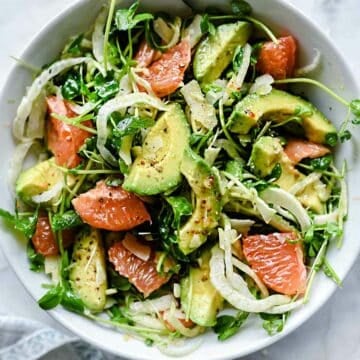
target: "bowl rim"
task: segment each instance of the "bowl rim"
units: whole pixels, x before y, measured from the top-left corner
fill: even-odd
[[[328,294],[314,305],[312,309],[302,317],[301,321],[294,324],[288,324],[281,333],[268,337],[263,341],[252,344],[244,351],[240,353],[235,352],[231,355],[227,356],[216,357],[216,359],[229,360],[235,357],[242,357],[263,349],[277,342],[305,324],[314,314],[328,302],[338,288],[335,283],[331,283]],[[323,39],[336,55],[337,59],[351,76],[355,79],[354,70],[355,70],[335,44],[331,40],[329,35],[311,18],[293,4],[283,0],[276,0],[285,10],[293,13],[309,26],[314,28],[319,36]],[[81,339],[107,352],[111,352],[116,355],[136,360],[143,360],[145,357],[139,357],[128,353],[120,348],[116,353],[92,335],[77,329],[77,326],[67,322],[60,310],[54,309],[46,312],[67,330],[72,332]],[[31,38],[20,53],[19,58],[25,58],[41,37],[47,33],[49,28],[56,26],[75,10],[82,7],[89,0],[77,0],[69,4],[55,16],[49,19]],[[22,281],[22,277],[16,266],[14,266],[6,251],[2,251],[16,277],[31,297],[36,301],[29,286]],[[5,89],[9,86],[10,78],[15,75],[19,66],[17,63],[13,63],[10,67],[7,75],[0,90],[0,99],[4,98]],[[360,253],[360,248],[353,260],[345,266],[343,279],[347,276],[357,260]],[[360,82],[354,81],[355,96],[360,95]],[[100,0],[104,5],[107,0]],[[3,246],[0,241],[0,247],[3,248]]]

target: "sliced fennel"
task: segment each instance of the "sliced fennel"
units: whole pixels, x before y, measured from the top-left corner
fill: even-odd
[[[166,310],[170,309],[171,305],[176,302],[175,301],[174,297],[171,295],[164,295],[164,296],[154,299],[150,300],[140,301],[134,302],[129,305],[129,309],[131,312],[139,314],[140,313],[153,314],[157,314]]]
[[[45,124],[46,112],[47,108],[46,103],[45,92],[41,91],[40,93],[33,103],[32,107],[27,124],[25,133],[25,137],[31,139],[40,139],[44,137],[45,133]]]
[[[232,261],[233,265],[239,270],[243,272],[253,279],[256,284],[261,292],[263,297],[265,297],[269,296],[269,294],[268,290],[264,284],[254,271],[247,265],[234,257],[233,256]]]
[[[188,83],[180,90],[185,99],[186,102],[190,108],[190,120],[192,128],[195,133],[206,133],[214,128],[218,123],[215,110],[213,106],[208,103],[205,98],[197,81],[193,80]]]
[[[286,191],[282,189],[274,187],[269,187],[260,193],[260,197],[264,200],[269,204],[277,205],[289,211],[296,219],[300,226],[302,232],[304,233],[308,230],[311,225],[311,220],[306,210],[302,206],[300,202],[292,195]]]
[[[298,182],[291,187],[288,192],[291,194],[295,195],[305,190],[305,188],[314,183],[320,180],[320,179],[322,175],[321,173],[314,172],[310,174],[302,180]]]
[[[318,49],[314,48],[315,55],[314,56],[314,57],[310,63],[302,67],[295,70],[295,76],[299,77],[307,75],[312,72],[316,70],[319,66],[321,62],[321,53]]]
[[[252,295],[249,290],[245,281],[241,276],[234,272],[232,260],[232,251],[231,246],[233,241],[237,239],[237,235],[236,231],[232,229],[228,220],[226,220],[224,229],[219,228],[219,246],[224,252],[225,271],[225,275],[226,279],[233,288],[247,298],[252,298]]]
[[[24,161],[30,151],[33,147],[38,150],[42,149],[40,143],[34,140],[28,140],[30,141],[25,141],[18,144],[15,149],[12,157],[10,161],[8,176],[9,185],[12,189],[15,184],[17,179],[22,170]]]
[[[38,97],[41,93],[46,84],[53,78],[68,68],[84,63],[91,61],[94,61],[90,58],[83,57],[79,58],[74,58],[63,60],[58,61],[53,64],[48,68],[41,73],[34,81],[28,90],[26,94],[22,99],[20,104],[17,110],[17,114],[13,122],[13,133],[15,138],[21,141],[28,139],[26,136],[26,122],[32,110],[33,104]]]
[[[249,91],[251,93],[255,93],[259,95],[266,95],[270,93],[272,89],[272,84],[274,83],[274,79],[271,75],[267,74],[263,75],[262,75],[257,78],[256,78],[254,83],[251,87]]]
[[[182,34],[182,39],[186,38],[189,40],[191,48],[195,47],[198,43],[202,37],[201,24],[201,22],[203,18],[201,15],[197,14],[194,18],[190,25],[186,28],[184,30]]]
[[[265,312],[271,309],[276,310],[276,306],[287,304],[291,302],[291,298],[284,295],[273,295],[259,300],[248,298],[235,289],[234,289],[225,276],[224,255],[223,251],[217,247],[212,248],[212,256],[210,262],[210,279],[213,285],[228,302],[237,309],[240,310],[254,313]]]
[[[155,21],[154,19],[153,27],[154,25],[154,30],[164,42],[166,48],[170,48],[176,45],[178,42],[180,38],[180,31],[182,22],[181,18],[177,17],[175,17],[174,23],[167,23],[162,17],[158,17]]]
[[[104,30],[106,25],[108,13],[108,9],[104,6],[96,19],[92,36],[92,40],[93,52],[95,59],[101,64],[104,60],[104,45],[105,37]]]
[[[48,190],[38,195],[36,195],[32,197],[32,201],[37,204],[46,203],[52,200],[57,199],[60,195],[64,186],[64,181],[62,178],[62,180],[58,182],[52,187]]]
[[[243,57],[241,65],[237,73],[232,76],[226,87],[225,94],[224,92],[223,99],[224,103],[226,103],[230,97],[232,92],[235,92],[240,90],[243,85],[245,78],[249,68],[250,64],[252,49],[250,45],[249,44],[245,44],[243,48]]]

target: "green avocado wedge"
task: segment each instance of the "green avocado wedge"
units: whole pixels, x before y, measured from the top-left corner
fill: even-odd
[[[288,191],[298,183],[304,180],[306,176],[298,171],[293,165],[290,160],[286,155],[281,144],[280,139],[268,136],[264,136],[254,143],[249,161],[253,171],[257,175],[261,178],[264,178],[270,175],[276,165],[280,165],[281,169],[281,173],[278,179],[274,183],[284,190]],[[309,184],[304,190],[296,195],[299,200],[305,207],[310,209],[316,213],[322,213],[324,209],[324,204],[321,199],[318,192],[315,187],[316,184],[321,184],[319,179],[318,182]]]
[[[182,178],[180,170],[180,164],[182,160],[185,148],[188,147],[190,135],[190,129],[185,115],[179,104],[174,103],[168,106],[168,110],[161,115],[154,126],[150,130],[144,141],[141,152],[132,165],[130,171],[123,184],[123,188],[131,192],[141,195],[154,195],[166,192],[173,189],[180,183]]]
[[[15,190],[20,199],[26,203],[32,205],[34,205],[32,198],[45,192],[48,191],[64,179],[64,174],[60,169],[56,167],[55,158],[51,158],[41,162],[33,166],[21,173],[17,180]],[[72,182],[72,178],[69,176],[67,180]],[[51,202],[43,205],[52,205]],[[58,198],[52,200],[55,202],[59,199]]]
[[[199,260],[200,267],[191,267],[188,276],[182,279],[180,284],[181,288],[181,295],[180,299],[182,308],[192,321],[198,325],[207,327],[214,326],[216,322],[216,317],[218,313],[222,308],[223,304],[223,299],[216,289],[215,289],[210,280],[210,268],[209,263],[211,256],[210,249],[204,252]]]
[[[242,134],[246,134],[262,120],[270,120],[276,123],[280,123],[291,117],[297,117],[301,119],[301,124],[305,137],[312,142],[334,146],[337,138],[337,131],[334,125],[317,109],[310,103],[299,97],[280,90],[273,89],[269,94],[265,95],[251,94],[247,96],[237,104],[230,117],[230,130],[235,133]]]
[[[80,298],[88,309],[94,312],[99,312],[103,311],[106,303],[107,278],[105,260],[105,255],[100,232],[94,228],[89,231],[85,231],[78,236],[75,242],[70,269],[70,280],[72,288],[74,291]]]
[[[252,28],[251,24],[241,21],[237,22],[218,26],[214,35],[208,35],[200,44],[197,49],[194,59],[193,69],[195,78],[200,82],[204,84],[210,83],[219,78],[224,71],[232,61],[237,46],[242,46],[246,44],[251,34]]]
[[[207,238],[211,231],[217,227],[221,211],[220,190],[218,179],[209,165],[199,156],[189,149],[186,149],[184,155],[180,169],[190,186],[196,198],[196,204],[192,215],[179,231],[178,238],[178,244],[181,251],[185,254],[189,254],[206,242]]]

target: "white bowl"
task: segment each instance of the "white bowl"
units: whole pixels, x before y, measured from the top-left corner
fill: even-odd
[[[303,65],[311,59],[314,47],[322,52],[322,66],[315,77],[325,83],[347,99],[356,98],[360,93],[355,83],[354,78],[340,53],[334,47],[328,38],[322,34],[319,28],[298,11],[282,0],[265,0],[250,0],[256,15],[281,33],[291,33],[298,39],[301,51],[300,61]],[[305,306],[291,315],[283,332],[270,338],[262,328],[259,320],[254,318],[246,324],[239,334],[225,342],[218,342],[215,335],[210,332],[205,335],[203,345],[192,353],[187,355],[187,359],[205,359],[209,360],[234,358],[248,354],[267,346],[285,336],[302,324],[323,305],[336,288],[330,280],[319,274],[314,284],[310,302]],[[55,59],[69,37],[85,30],[92,24],[103,2],[96,0],[83,0],[77,2],[44,27],[29,45],[22,56],[25,61],[36,66],[41,66]],[[360,137],[359,133],[354,135],[352,140],[341,147],[337,153],[338,162],[346,159],[348,164],[349,206],[349,217],[347,222],[343,247],[339,250],[332,246],[329,251],[328,258],[342,280],[353,265],[360,250],[360,243],[357,237],[358,229],[356,218],[360,211],[360,164],[358,160]],[[109,329],[59,308],[49,312],[63,325],[87,341],[117,355],[135,359],[163,359],[168,358],[155,348],[149,347],[139,341],[126,339],[122,334],[112,329]],[[20,100],[32,79],[30,72],[19,66],[15,66],[8,78],[0,98],[0,107],[2,111],[3,130],[0,134],[0,140],[3,155],[0,170],[1,207],[13,210],[13,198],[7,182],[7,173],[11,156],[15,145],[10,132],[10,126]],[[1,244],[9,262],[24,285],[36,300],[43,296],[44,289],[40,285],[48,281],[44,275],[31,272],[28,268],[24,243],[19,239],[15,239],[13,234],[9,229],[1,228]],[[305,87],[306,94],[338,127],[346,114],[346,110],[323,92],[313,87]],[[142,4],[146,9],[170,11],[172,15],[188,12],[182,0],[172,0],[170,10],[168,0],[143,0]],[[203,5],[220,5],[224,1],[196,1]],[[123,7],[130,2],[123,2]]]

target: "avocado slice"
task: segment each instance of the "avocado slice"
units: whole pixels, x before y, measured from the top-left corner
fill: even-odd
[[[262,178],[269,176],[278,163],[281,167],[281,175],[274,183],[278,185],[281,188],[288,191],[294,185],[305,178],[305,175],[299,172],[292,164],[290,160],[286,155],[280,142],[280,138],[275,138],[268,136],[262,136],[253,146],[253,147],[249,162],[255,174]],[[318,213],[322,213],[324,205],[320,198],[318,193],[313,184],[311,184],[305,188],[304,191],[296,195],[299,201],[307,208],[309,208]]]
[[[135,160],[130,170],[129,174],[124,181],[123,188],[129,191],[134,192],[140,195],[154,195],[168,191],[177,186],[181,181],[180,165],[185,148],[189,145],[190,129],[185,115],[179,104],[170,104],[166,112],[162,114],[155,124],[151,129],[145,139],[140,154]]]
[[[180,299],[182,308],[191,320],[198,325],[208,327],[214,326],[216,322],[216,318],[217,314],[223,305],[223,298],[213,286],[210,280],[210,270],[209,263],[211,256],[210,250],[206,250],[202,255],[200,259],[200,268],[191,267],[188,276],[182,279],[180,284],[181,290],[181,295]]]
[[[50,158],[49,160],[43,161],[28,169],[21,173],[17,180],[15,189],[16,193],[22,201],[31,205],[34,204],[31,197],[42,194],[44,192],[49,190],[59,182],[63,180],[64,176],[61,170],[57,168],[55,162],[55,158]]]
[[[88,232],[83,232],[76,240],[74,247],[70,269],[70,282],[73,290],[80,298],[88,309],[94,312],[100,312],[104,309],[106,302],[107,276],[106,271],[105,254],[101,237],[99,230],[92,229]]]
[[[218,179],[206,161],[189,149],[186,149],[181,164],[180,170],[187,180],[196,198],[195,210],[190,218],[179,231],[178,238],[178,244],[180,249],[184,254],[188,254],[195,250],[206,242],[208,236],[213,229],[217,227],[221,211],[220,196],[220,189]]]
[[[220,77],[222,73],[231,62],[233,58],[236,48],[245,44],[250,36],[252,28],[251,24],[241,21],[228,24],[224,24],[217,27],[214,35],[210,35],[201,42],[197,49],[195,54],[193,68],[195,77],[199,82],[207,84],[212,82]]]
[[[231,123],[230,130],[235,133],[243,134],[247,134],[252,127],[256,126],[261,119],[266,119],[278,123],[291,116],[296,116],[302,118],[302,128],[307,139],[316,143],[326,144],[332,146],[336,143],[337,135],[337,131],[334,125],[317,109],[310,103],[299,97],[280,90],[273,89],[269,94],[265,95],[251,94],[247,96],[237,104],[229,119]]]

